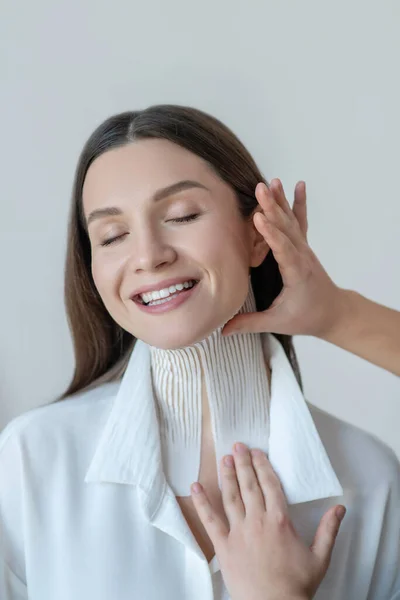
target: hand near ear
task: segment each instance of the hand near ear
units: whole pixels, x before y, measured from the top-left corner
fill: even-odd
[[[262,235],[270,248],[278,264],[283,281],[283,288],[280,294],[266,311],[254,313],[237,315],[226,324],[223,330],[224,335],[242,332],[270,332],[291,335],[301,334],[321,336],[335,323],[336,311],[341,305],[342,290],[336,286],[324,269],[307,242],[307,212],[305,183],[301,181],[296,184],[293,209],[291,209],[279,179],[273,179],[269,188],[263,183],[258,184],[255,191],[261,210],[256,212],[253,217],[255,226]]]

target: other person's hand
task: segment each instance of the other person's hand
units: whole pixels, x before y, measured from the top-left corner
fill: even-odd
[[[294,197],[293,210],[290,206],[279,179],[272,179],[269,189],[263,182],[256,185],[255,194],[261,208],[253,216],[254,224],[270,248],[278,264],[283,282],[283,290],[266,311],[236,315],[224,326],[223,335],[248,332],[257,333],[267,332],[291,335],[311,335],[323,338],[341,317],[340,311],[344,303],[344,290],[335,285],[308,244],[307,235],[308,228],[305,183],[300,181],[296,184]]]
[[[289,515],[287,501],[280,482],[264,452],[260,451],[249,451],[245,445],[239,444],[243,452],[235,451],[235,445],[233,455],[229,457],[233,466],[227,466],[223,458],[221,466],[222,499],[229,527],[209,502],[206,491],[197,481],[192,487],[192,499],[200,519],[213,544],[225,583],[232,600],[308,600],[313,598],[329,566],[333,548],[345,510],[342,505],[335,505],[324,514],[318,527],[311,547],[306,546],[296,532]],[[199,486],[200,492],[195,494],[194,486]]]

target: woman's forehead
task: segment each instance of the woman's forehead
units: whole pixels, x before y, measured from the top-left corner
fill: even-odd
[[[202,186],[208,188],[217,184],[219,179],[209,165],[201,158],[185,149],[167,140],[150,140],[142,140],[105,152],[91,164],[86,175],[82,193],[85,212],[89,212],[93,205],[122,199],[135,196],[137,200],[151,199],[157,191],[171,185],[184,181],[199,182],[198,190]]]

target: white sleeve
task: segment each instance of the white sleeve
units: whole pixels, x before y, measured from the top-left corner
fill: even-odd
[[[11,422],[0,434],[0,600],[28,600],[27,586],[25,580],[24,539],[22,509],[21,470],[21,453],[15,429],[15,423]]]
[[[26,584],[20,580],[5,562],[3,556],[0,566],[0,596],[1,600],[28,600],[28,593]]]

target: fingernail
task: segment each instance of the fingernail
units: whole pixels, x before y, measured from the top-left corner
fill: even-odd
[[[195,483],[192,485],[192,489],[193,493],[197,494],[201,492],[201,487],[199,483]]]
[[[346,508],[342,506],[341,506],[337,508],[335,512],[337,517],[340,520],[338,521],[342,521],[346,513]]]
[[[229,455],[224,458],[224,462],[225,466],[229,467],[233,467],[234,465],[234,461],[232,456]]]
[[[234,447],[235,451],[239,454],[246,454],[247,450],[247,446],[241,443],[236,443]]]
[[[240,329],[233,329],[231,330],[227,333],[223,333],[223,335],[227,337],[238,333],[240,332]]]

